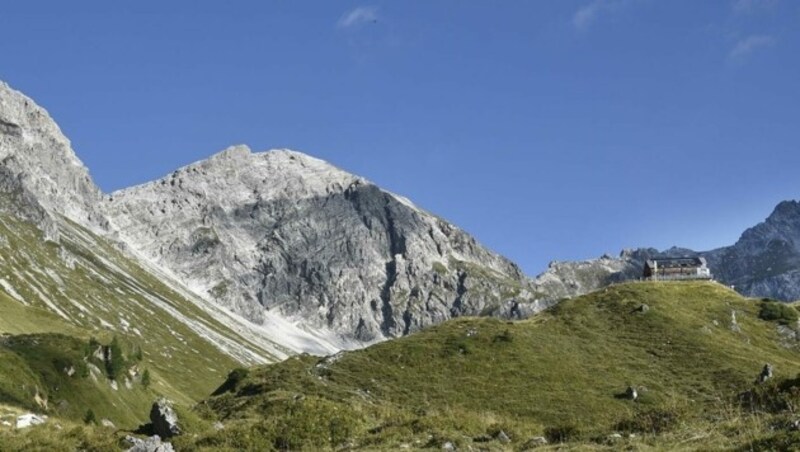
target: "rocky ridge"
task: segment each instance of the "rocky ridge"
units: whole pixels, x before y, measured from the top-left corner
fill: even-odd
[[[708,260],[710,266],[720,280],[735,287],[737,291],[749,296],[760,297],[769,297],[785,301],[792,301],[800,299],[800,201],[785,201],[778,204],[765,221],[745,231],[734,245],[702,253]]]

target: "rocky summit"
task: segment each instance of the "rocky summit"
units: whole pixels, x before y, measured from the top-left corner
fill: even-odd
[[[274,313],[304,322],[307,327],[331,330],[350,340],[369,341],[402,335],[456,316],[508,312],[508,303],[533,312],[547,305],[516,265],[478,244],[475,239],[453,225],[413,205],[410,201],[313,157],[287,149],[253,153],[245,146],[234,146],[204,161],[186,166],[157,181],[107,195],[103,207],[122,241],[172,272],[196,292],[260,324],[270,324]]]
[[[46,111],[31,100],[0,80],[0,192],[13,196],[13,202],[3,202],[0,208],[35,222],[53,238],[57,232],[53,215],[58,214],[76,222],[90,226],[94,229],[105,226],[99,203],[101,192],[92,181],[87,170],[70,147],[70,143]]]

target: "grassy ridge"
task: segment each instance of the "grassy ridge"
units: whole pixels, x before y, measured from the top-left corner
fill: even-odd
[[[768,435],[767,418],[742,410],[736,396],[750,387],[766,361],[776,368],[776,379],[794,377],[800,370],[797,349],[778,334],[777,323],[758,319],[760,304],[715,283],[631,283],[617,286],[565,302],[535,318],[515,323],[486,318],[466,318],[454,320],[414,335],[323,360],[306,356],[236,374],[219,392],[196,409],[208,418],[222,420],[229,426],[223,432],[207,432],[178,444],[191,448],[328,448],[346,445],[369,448],[438,447],[448,441],[461,447],[485,441],[500,448],[496,435],[502,429],[511,439],[509,446],[520,448],[534,436],[600,447],[613,432],[637,433],[636,444],[642,447],[684,444],[687,448],[732,448]],[[635,403],[620,396],[630,384],[638,389],[641,397]]]

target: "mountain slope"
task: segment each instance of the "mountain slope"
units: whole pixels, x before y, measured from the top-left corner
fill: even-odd
[[[403,444],[438,448],[448,441],[460,448],[477,447],[484,441],[499,443],[497,431],[504,430],[516,450],[536,435],[564,441],[603,443],[612,432],[629,432],[646,436],[632,444],[695,449],[730,449],[766,432],[774,420],[751,415],[738,406],[737,395],[750,388],[765,362],[773,364],[777,379],[797,376],[800,345],[780,324],[759,319],[760,301],[744,298],[717,283],[625,283],[565,302],[531,319],[512,323],[490,318],[466,318],[449,321],[414,335],[322,359],[305,356],[235,374],[196,410],[212,419],[223,420],[227,429],[182,440],[197,447],[237,447],[263,443],[265,448],[313,448],[347,443],[356,448],[396,449]],[[636,403],[623,397],[627,386],[637,387],[640,397]],[[311,427],[320,419],[326,419],[317,430]],[[752,420],[751,431],[743,426]]]
[[[15,386],[13,403],[30,408],[34,397],[62,401],[73,407],[66,411],[40,407],[45,413],[82,417],[81,407],[94,406],[98,415],[132,427],[148,415],[143,409],[157,392],[189,405],[218,384],[232,367],[279,360],[304,350],[324,354],[338,349],[321,338],[308,333],[279,317],[268,328],[260,327],[205,300],[181,285],[173,275],[142,258],[111,235],[102,207],[102,196],[54,122],[32,100],[2,84],[0,88],[0,309],[0,330],[6,344],[44,344],[54,337],[60,338],[45,354],[57,361],[80,361],[75,352],[93,336],[108,343],[113,337],[142,351],[142,365],[154,375],[151,394],[102,377],[90,380],[65,376],[62,368],[52,369],[48,363],[37,363],[29,368],[30,380],[22,392]],[[1,365],[11,373],[0,372],[0,377],[9,381],[19,361],[18,351],[5,347]],[[52,393],[71,385],[72,398]],[[101,403],[90,394],[108,395]],[[56,375],[62,380],[44,377]],[[20,375],[28,375],[19,367]]]
[[[161,266],[171,270],[196,291],[260,324],[276,313],[300,320],[309,327],[365,342],[406,334],[455,316],[488,313],[509,314],[511,309],[533,312],[548,305],[540,294],[535,294],[517,266],[483,247],[461,230],[370,183],[302,153],[285,150],[256,153],[241,145],[179,170],[161,180],[111,194],[104,207],[120,238]]]

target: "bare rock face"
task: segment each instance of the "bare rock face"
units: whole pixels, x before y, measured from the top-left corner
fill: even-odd
[[[150,418],[153,428],[153,432],[161,438],[165,439],[182,434],[182,430],[178,422],[178,417],[174,410],[171,402],[164,398],[160,398],[151,406]]]
[[[156,435],[143,439],[128,435],[125,439],[125,442],[132,446],[125,452],[174,452],[174,449],[171,443],[162,441],[160,437]]]
[[[537,294],[516,265],[483,247],[465,232],[367,181],[302,153],[286,150],[253,153],[245,147],[237,145],[207,160],[179,169],[164,179],[111,194],[104,207],[122,240],[182,278],[190,287],[256,322],[263,322],[271,310],[294,318],[311,327],[325,327],[362,341],[398,336],[455,316],[491,313],[512,315],[512,309],[534,312],[547,306],[546,297]]]
[[[0,82],[0,193],[2,197],[0,208],[35,222],[52,237],[58,233],[53,215],[61,215],[83,225],[89,225],[94,229],[101,229],[107,224],[99,210],[101,193],[92,181],[87,170],[73,152],[68,141],[46,111],[24,95],[10,88],[7,84]]]
[[[778,204],[770,216],[763,222],[745,231],[734,245],[703,253],[707,257],[709,265],[721,281],[734,286],[736,290],[746,295],[757,297],[767,297],[788,301],[800,299],[800,201],[785,201]]]

